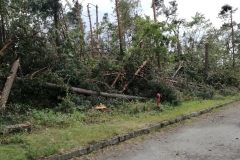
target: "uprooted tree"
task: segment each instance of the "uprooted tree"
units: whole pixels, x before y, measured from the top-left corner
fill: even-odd
[[[8,104],[25,103],[38,109],[55,107],[63,111],[67,108],[79,106],[83,106],[88,109],[102,101],[110,104],[109,95],[115,95],[125,98],[125,94],[137,97],[144,97],[153,98],[159,91],[162,95],[161,100],[175,104],[182,100],[180,92],[190,99],[194,97],[211,98],[216,90],[227,94],[233,88],[237,90],[239,86],[239,73],[237,61],[239,60],[239,32],[231,32],[239,30],[232,15],[236,9],[231,8],[223,9],[222,15],[229,14],[231,21],[219,29],[212,25],[208,19],[201,13],[195,14],[189,22],[177,16],[177,3],[173,0],[167,8],[162,0],[149,1],[149,6],[155,7],[156,11],[163,14],[156,14],[155,21],[147,16],[141,16],[140,0],[120,0],[111,3],[117,16],[115,21],[111,21],[110,14],[104,14],[101,21],[94,25],[94,18],[93,11],[89,12],[89,18],[92,25],[90,30],[83,15],[85,14],[84,7],[78,0],[62,6],[61,1],[55,0],[39,1],[35,0],[15,1],[2,0],[0,4],[0,45],[1,49],[0,56],[0,88],[2,97],[6,97],[4,86],[13,62],[21,54],[21,70],[17,75],[23,80],[14,82],[8,100]],[[76,88],[86,91],[76,96]],[[161,21],[157,19],[159,15],[163,15],[165,19]],[[208,47],[206,55],[205,49],[206,41]],[[88,91],[94,94],[95,96],[88,95]],[[100,95],[105,92],[105,99]],[[7,101],[3,99],[1,106]],[[100,56],[95,56],[97,52]],[[236,66],[233,70],[231,66]],[[54,88],[59,90],[51,90]]]

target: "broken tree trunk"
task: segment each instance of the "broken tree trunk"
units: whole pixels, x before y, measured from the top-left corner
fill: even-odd
[[[114,98],[121,98],[130,99],[128,100],[133,99],[147,99],[144,97],[140,97],[127,95],[119,94],[115,94],[103,92],[98,92],[90,90],[83,89],[81,88],[72,87],[70,88],[69,89],[69,90],[74,92],[78,94],[94,95],[99,96]],[[45,87],[51,89],[60,90],[61,88],[60,86],[52,83],[47,83],[46,82]]]
[[[87,6],[89,20],[90,28],[90,32],[91,42],[91,46],[92,58],[94,58],[94,48],[93,35],[92,28],[91,17],[89,7],[90,9],[89,4],[89,2]]]
[[[145,97],[132,96],[130,95],[118,94],[102,92],[98,92],[90,90],[82,89],[83,88],[70,87],[69,90],[76,93],[77,94],[92,95],[105,97],[114,98],[124,98],[129,100],[136,99],[148,99]],[[61,88],[62,87],[56,84],[50,83],[45,83],[44,87],[49,88],[47,89],[60,90]],[[19,77],[17,77],[17,80],[23,80]]]
[[[121,91],[122,94],[125,90],[126,90],[128,86],[134,79],[139,73],[142,69],[142,68],[146,66],[147,62],[147,60],[142,63],[142,64],[135,73],[131,80],[127,83],[126,83]]]
[[[116,11],[117,15],[118,27],[119,43],[120,55],[123,56],[124,55],[123,48],[123,38],[122,29],[120,15],[119,6],[118,2],[119,4],[118,0],[115,0]]]
[[[123,73],[120,72],[115,79],[111,86],[113,88],[117,81],[121,75]]]
[[[181,61],[179,67],[178,68],[172,77],[173,79],[175,77],[178,72],[183,66],[183,61]]]
[[[10,91],[12,87],[13,82],[17,72],[19,65],[19,59],[17,60],[13,63],[10,73],[10,76],[7,77],[7,80],[3,89],[0,101],[0,108],[1,106],[0,110],[4,110],[6,106],[6,102],[7,102]]]
[[[14,40],[13,40],[9,42],[0,50],[0,53],[4,52],[8,47],[8,46],[14,42],[16,41]]]

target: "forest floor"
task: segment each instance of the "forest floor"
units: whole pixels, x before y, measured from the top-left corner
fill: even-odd
[[[146,159],[150,160],[169,159],[175,160],[186,159],[199,159],[210,160],[219,159],[240,160],[240,121],[239,117],[240,111],[240,101],[225,108],[218,109],[217,112],[211,112],[200,116],[188,123],[184,122],[167,129],[162,130],[136,140],[135,139],[122,143],[119,145],[106,148],[108,149],[103,149],[95,153],[78,159],[99,160],[133,160]]]

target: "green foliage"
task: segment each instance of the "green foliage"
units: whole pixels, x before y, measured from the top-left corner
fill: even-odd
[[[225,88],[223,87],[225,86],[230,86],[239,87],[239,84],[240,80],[237,72],[233,70],[231,71],[230,71],[227,69],[222,69],[222,70],[211,72],[208,74],[207,80],[206,78],[206,83],[207,83],[217,89]]]
[[[6,114],[2,117],[3,121],[20,122],[25,119],[15,115],[30,112],[34,110],[50,109],[54,112],[62,112],[73,113],[77,111],[87,112],[100,103],[104,104],[110,108],[115,109],[123,107],[126,102],[122,99],[116,99],[85,95],[76,95],[70,91],[68,87],[77,87],[99,92],[118,93],[128,84],[124,94],[154,98],[157,93],[161,93],[163,103],[177,104],[188,97],[208,99],[213,97],[215,90],[221,90],[222,95],[228,95],[231,87],[239,87],[239,71],[231,68],[231,40],[229,27],[215,29],[203,14],[197,13],[189,23],[177,18],[177,1],[170,1],[170,7],[164,7],[164,1],[156,1],[157,8],[169,19],[165,21],[154,22],[148,17],[142,17],[138,15],[140,1],[120,0],[120,12],[125,52],[123,59],[118,57],[119,49],[117,23],[110,21],[107,12],[100,23],[93,28],[94,36],[94,48],[91,48],[89,33],[85,31],[84,23],[81,17],[84,13],[83,6],[78,4],[63,6],[59,0],[47,0],[43,1],[37,0],[13,1],[2,0],[1,11],[0,48],[7,44],[7,49],[0,54],[0,86],[2,90],[13,61],[20,57],[22,74],[18,73],[18,77],[23,77],[22,81],[16,81],[13,85],[9,99]],[[174,79],[181,84],[180,88],[167,84],[165,79],[171,77],[178,67],[180,59],[185,64]],[[205,73],[204,63],[205,41],[210,42],[209,65],[209,73]],[[49,90],[44,87],[47,81],[62,86],[60,91]],[[184,54],[179,57],[176,54],[176,44],[179,41]],[[203,87],[191,89],[187,87],[190,82]],[[223,8],[224,14],[235,11],[231,7]],[[148,62],[136,76],[135,74],[144,61]],[[149,109],[141,106],[131,111],[136,112]],[[236,45],[239,34],[236,33],[234,39]],[[180,27],[184,32],[183,37],[179,33]],[[95,58],[91,57],[91,50],[94,50]],[[184,92],[190,92],[186,97],[182,96]],[[235,54],[236,62],[240,56]],[[161,72],[158,78],[156,72]],[[12,118],[14,116],[20,118]]]
[[[203,86],[200,91],[195,91],[195,95],[200,98],[203,99],[212,99],[214,95],[215,91],[213,87],[209,86]]]
[[[160,93],[161,95],[161,102],[168,102],[174,105],[178,105],[180,101],[179,100],[177,95],[177,91],[172,87],[170,86],[165,82],[159,80],[157,81],[153,80],[149,82],[145,88],[144,93],[149,97],[155,97],[157,93]]]
[[[223,95],[224,96],[233,96],[237,94],[239,90],[237,88],[233,87],[226,87],[224,88],[223,88],[219,90],[219,94]]]

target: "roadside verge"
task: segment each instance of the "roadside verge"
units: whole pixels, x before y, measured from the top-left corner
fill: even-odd
[[[112,138],[105,140],[99,142],[88,146],[84,148],[80,148],[76,150],[54,155],[44,158],[42,159],[49,160],[65,160],[80,156],[85,155],[97,150],[104,148],[108,146],[115,145],[130,139],[133,138],[143,135],[148,134],[151,132],[160,130],[160,129],[172,124],[177,123],[184,120],[199,116],[199,115],[207,113],[215,109],[231,104],[240,100],[240,99],[238,99],[212,107],[206,109],[200,110],[196,112],[192,112],[188,114],[169,120],[163,121],[159,123],[155,124],[145,128],[141,129],[122,135],[116,136]]]

